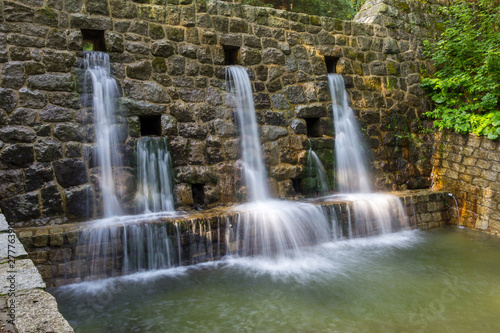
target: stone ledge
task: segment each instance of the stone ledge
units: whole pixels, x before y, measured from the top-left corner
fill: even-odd
[[[0,275],[1,279],[0,290],[0,327],[2,332],[16,332],[21,333],[46,332],[69,333],[74,331],[58,310],[57,303],[54,297],[44,290],[46,286],[41,275],[31,259],[23,259],[28,256],[23,245],[16,236],[14,242],[16,253],[13,257],[14,261],[8,261],[8,257],[9,232],[9,226],[5,220],[4,215],[0,213]],[[14,326],[9,322],[12,318],[9,315],[10,305],[15,304],[15,311]]]
[[[225,234],[226,225],[238,217],[237,206],[227,206],[201,211],[181,212],[177,215],[134,216],[117,218],[114,225],[102,224],[106,228],[113,228],[112,237],[105,241],[115,246],[118,252],[123,251],[123,235],[131,222],[135,225],[143,224],[164,226],[173,233],[176,228],[178,232],[178,241],[181,245],[182,258],[178,258],[183,265],[190,265],[216,259],[227,252],[227,244],[220,237]],[[82,273],[78,267],[90,267],[89,260],[95,260],[88,256],[88,245],[94,246],[94,243],[85,245],[79,244],[78,239],[89,237],[100,227],[99,220],[81,223],[17,229],[20,240],[26,245],[30,258],[34,261],[48,286],[55,286],[80,282],[90,273],[84,269]],[[441,227],[450,222],[452,215],[451,208],[451,198],[446,191],[418,190],[408,190],[404,191],[385,193],[399,197],[408,216],[412,228],[428,229]],[[353,201],[339,196],[326,199],[311,199],[306,202],[323,207],[327,210],[333,208],[342,215],[347,211],[346,206],[351,206]],[[98,261],[112,263],[108,272],[98,272],[102,277],[122,274],[121,262],[117,262],[107,253]]]

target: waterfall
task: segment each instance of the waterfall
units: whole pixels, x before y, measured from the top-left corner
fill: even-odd
[[[231,210],[236,213],[237,218],[226,229],[226,236],[227,244],[230,254],[244,256],[262,255],[267,257],[272,256],[285,256],[296,253],[301,246],[320,244],[330,240],[329,224],[326,216],[319,207],[305,203],[300,204],[270,199],[266,179],[266,173],[262,157],[259,130],[256,119],[251,83],[245,68],[238,66],[229,66],[226,71],[226,81],[233,95],[236,108],[241,137],[242,157],[246,184],[250,203],[238,206]]]
[[[311,177],[315,178],[316,184],[315,188],[317,192],[319,192],[322,196],[329,192],[329,188],[328,181],[325,169],[319,158],[315,152],[309,148],[307,158],[307,166],[308,170],[312,173]]]
[[[297,255],[301,247],[315,245],[331,241],[331,229],[326,215],[321,207],[306,203],[296,203],[284,201],[272,200],[265,202],[258,202],[239,206],[233,209],[237,213],[236,218],[232,220],[233,225],[225,227],[228,234],[229,252],[234,255],[245,256],[261,255],[267,257],[281,257]]]
[[[269,199],[268,189],[266,179],[266,173],[263,162],[259,130],[256,119],[255,110],[252,92],[252,86],[248,75],[245,68],[240,66],[229,66],[226,70],[226,81],[234,97],[240,130],[242,151],[242,159],[245,177],[245,182],[249,196],[250,201],[264,201]]]
[[[344,81],[341,75],[333,74],[329,74],[328,77],[331,96],[334,119],[334,126],[336,135],[335,142],[335,149],[337,168],[337,180],[340,193],[367,193],[371,192],[370,178],[367,166],[367,155],[364,146],[364,141],[352,109],[348,106],[348,96],[344,86]]]
[[[364,140],[353,112],[348,103],[348,97],[342,76],[335,74],[329,74],[328,78],[332,101],[332,106],[334,118],[334,126],[336,135],[335,142],[335,149],[337,168],[337,180],[339,189],[343,199],[351,203],[352,207],[352,217],[350,206],[346,206],[348,210],[349,238],[361,237],[388,233],[410,227],[408,218],[399,198],[391,195],[372,193],[367,163],[367,154],[364,147]]]
[[[83,97],[84,101],[84,105],[91,105],[94,112],[94,123],[97,159],[100,169],[100,185],[102,193],[103,211],[104,218],[117,215],[121,215],[121,208],[116,193],[115,185],[116,183],[113,173],[113,167],[122,165],[120,156],[117,152],[117,146],[119,142],[121,128],[118,123],[119,113],[119,108],[116,107],[117,99],[120,95],[118,86],[116,82],[111,76],[109,55],[101,52],[85,52],[84,65],[84,87],[85,91]]]
[[[138,189],[135,200],[137,213],[147,213],[165,211],[174,211],[174,204],[172,191],[173,187],[173,174],[171,158],[168,151],[166,138],[161,137],[141,137],[137,143],[137,173]]]
[[[113,276],[129,274],[140,271],[161,269],[173,267],[181,264],[179,228],[171,229],[167,223],[155,223],[159,217],[166,215],[153,214],[140,216],[124,216],[94,221],[83,229],[79,238],[77,246],[80,250],[78,257],[87,262],[78,266],[78,277],[82,280],[86,279],[93,280]]]

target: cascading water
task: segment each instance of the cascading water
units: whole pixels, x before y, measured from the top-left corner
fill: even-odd
[[[337,168],[337,179],[339,191],[343,199],[352,203],[352,223],[350,211],[348,212],[349,224],[349,238],[389,233],[400,229],[409,227],[409,220],[398,197],[388,195],[371,193],[370,177],[367,165],[367,156],[364,146],[364,141],[352,109],[348,106],[348,97],[342,76],[335,74],[329,74],[328,77],[333,109],[335,133],[335,149]]]
[[[236,207],[232,210],[238,212],[237,216],[233,221],[234,225],[225,227],[229,235],[229,252],[234,255],[245,256],[261,255],[267,257],[297,255],[301,247],[319,244],[330,241],[331,231],[325,214],[320,206],[304,203],[293,203],[284,201],[273,200],[266,202],[258,202]]]
[[[371,193],[370,178],[367,165],[367,155],[363,145],[364,141],[352,109],[348,106],[348,97],[342,76],[335,74],[329,74],[328,77],[333,109],[335,133],[335,149],[337,170],[337,176],[338,188],[340,193]]]
[[[249,195],[250,203],[233,208],[237,215],[234,225],[226,228],[228,248],[230,253],[245,256],[257,255],[270,256],[281,256],[296,253],[299,247],[307,245],[313,245],[329,241],[329,225],[326,217],[320,208],[310,204],[298,204],[270,199],[269,193],[266,181],[266,174],[262,158],[260,138],[255,113],[251,83],[245,68],[238,66],[229,66],[226,71],[226,81],[234,98],[241,136],[242,156],[245,178],[245,182]]]
[[[173,185],[173,174],[171,157],[168,151],[166,138],[160,137],[141,137],[137,143],[137,170],[138,190],[135,200],[137,213],[147,213],[165,211],[175,211],[172,191]]]
[[[266,173],[263,162],[259,131],[256,119],[251,82],[245,68],[240,66],[229,66],[226,70],[226,81],[230,90],[233,94],[236,105],[237,116],[240,129],[242,153],[242,159],[245,177],[245,182],[249,196],[250,201],[264,201],[269,199],[268,189],[266,179]]]
[[[328,193],[330,189],[329,188],[327,175],[324,167],[316,153],[312,149],[308,149],[307,168],[311,171],[312,175],[316,182],[315,188],[322,196]]]
[[[137,216],[123,216],[115,188],[114,168],[121,165],[120,155],[117,154],[121,128],[119,123],[121,115],[116,105],[119,91],[116,81],[111,77],[109,55],[101,52],[86,52],[84,62],[84,87],[88,89],[83,96],[83,102],[94,109],[94,123],[96,139],[96,148],[100,171],[100,184],[102,192],[103,211],[104,219],[94,222],[83,230],[77,246],[86,251],[85,258],[89,264],[89,268],[79,267],[79,277],[93,279],[120,274],[127,274],[138,271],[166,268],[181,264],[181,251],[179,230],[177,226],[167,234],[167,224],[155,223],[160,217],[173,215],[174,208],[172,190],[173,183],[170,158],[165,138],[140,138],[137,143],[138,163],[138,192],[136,198],[136,212],[147,215]]]
[[[110,62],[108,54],[101,52],[85,52],[84,65],[84,88],[89,90],[91,86],[91,91],[85,91],[83,97],[85,105],[91,105],[94,112],[94,125],[96,141],[96,148],[97,158],[100,169],[100,185],[102,193],[103,213],[104,217],[108,217],[117,215],[121,215],[122,211],[116,193],[115,184],[116,184],[113,173],[113,167],[122,165],[120,155],[116,153],[122,128],[118,125],[118,118],[120,117],[119,110],[116,106],[118,97],[120,96],[118,85],[110,73]]]
[[[80,280],[88,279],[93,280],[111,276],[124,275],[140,271],[169,268],[180,264],[180,253],[176,254],[176,247],[180,252],[180,238],[178,228],[168,228],[167,224],[154,223],[158,216],[150,215],[141,216],[124,216],[96,221],[81,232],[78,247],[82,249],[82,255],[79,257],[89,263],[78,267]]]

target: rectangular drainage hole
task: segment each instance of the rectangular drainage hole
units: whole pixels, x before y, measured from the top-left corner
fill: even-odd
[[[238,65],[239,61],[238,62],[239,51],[239,47],[223,45],[224,53],[224,61],[225,65]]]
[[[104,30],[97,30],[81,29],[83,39],[82,46],[83,51],[100,51],[104,52],[106,51],[104,35]]]
[[[160,115],[157,115],[153,116],[139,116],[140,126],[140,132],[141,136],[161,136],[161,117]]]
[[[198,209],[203,207],[205,202],[205,195],[204,188],[205,184],[197,183],[198,184],[193,184],[191,185],[192,191],[193,201],[193,205],[195,209]]]
[[[301,194],[303,193],[302,184],[302,179],[296,178],[295,179],[291,179],[292,181],[292,185],[294,190],[296,194]]]
[[[320,118],[304,118],[306,122],[307,130],[307,136],[310,137],[320,137],[322,136]]]
[[[325,63],[327,68],[327,72],[330,73],[334,73],[338,72],[336,70],[337,63],[339,59],[338,57],[329,56],[325,56]]]

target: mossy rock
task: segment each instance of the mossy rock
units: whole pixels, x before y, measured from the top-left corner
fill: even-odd
[[[165,73],[167,70],[167,66],[164,58],[158,57],[157,57],[153,59],[152,64],[153,71],[157,73]]]
[[[58,16],[57,12],[52,9],[48,7],[43,7],[35,11],[34,18],[35,23],[39,23],[40,24],[55,27],[59,26],[58,25]]]
[[[149,36],[153,39],[161,39],[165,37],[165,34],[162,26],[158,24],[149,23]]]

